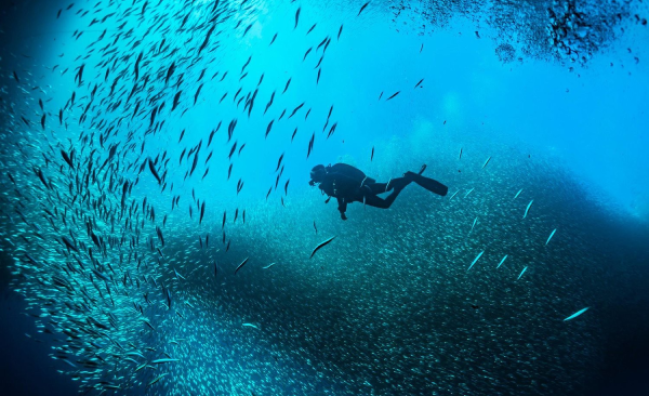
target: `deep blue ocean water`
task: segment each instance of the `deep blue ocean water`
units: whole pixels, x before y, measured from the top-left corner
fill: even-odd
[[[649,94],[647,4],[634,1],[545,1],[541,2],[433,1],[106,1],[4,1],[0,18],[1,223],[1,393],[11,395],[91,394],[494,395],[649,395],[649,288],[649,206],[647,108]],[[350,201],[343,221],[335,197],[327,204],[319,189],[308,184],[312,167],[343,162],[384,183],[427,165],[424,175],[448,185],[448,195],[438,196],[411,182],[388,210]],[[317,245],[335,235],[331,243],[312,253]],[[571,320],[563,320],[584,308],[589,310]]]

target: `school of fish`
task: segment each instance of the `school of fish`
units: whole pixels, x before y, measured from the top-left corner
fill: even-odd
[[[61,54],[61,64],[1,72],[21,98],[1,104],[11,138],[2,144],[2,244],[14,259],[12,287],[29,303],[27,312],[38,325],[34,340],[50,337],[56,345],[50,356],[67,364],[63,373],[78,382],[80,392],[95,394],[202,395],[349,395],[512,394],[574,394],[583,384],[579,381],[600,356],[594,297],[599,274],[592,268],[606,258],[592,250],[584,211],[597,212],[600,208],[547,157],[513,154],[504,146],[446,135],[431,146],[422,141],[374,142],[366,157],[349,160],[362,169],[370,168],[385,179],[428,162],[432,176],[451,186],[448,197],[432,199],[426,192],[409,188],[388,212],[354,205],[348,211],[360,224],[340,221],[334,210],[309,188],[290,184],[284,155],[297,153],[307,160],[323,141],[352,132],[338,126],[336,103],[316,106],[311,96],[288,104],[281,96],[302,86],[314,90],[327,79],[327,56],[345,36],[345,28],[368,18],[377,2],[349,2],[355,11],[336,22],[337,29],[325,32],[305,1],[284,1],[283,29],[257,37],[255,46],[238,48],[244,61],[229,69],[222,68],[229,43],[255,34],[256,15],[272,7],[260,0],[206,1],[107,0],[72,4],[52,18],[77,17],[88,27],[74,32],[73,40],[88,39],[84,54]],[[294,35],[309,36],[312,46],[295,49],[295,56],[310,76],[308,81],[287,76],[278,87],[268,83],[279,78],[260,71],[265,60],[249,49],[268,50]],[[251,197],[239,168],[252,161],[245,148],[277,138],[286,142],[284,151],[268,153],[274,160],[262,193]],[[210,128],[199,131],[177,126],[200,104],[214,109]],[[426,84],[420,78],[378,99],[392,103]],[[67,84],[62,88],[39,84],[40,73],[57,73]],[[200,192],[205,183],[219,188],[209,194]],[[318,129],[301,128],[306,121],[318,123]],[[265,126],[251,131],[250,119]]]

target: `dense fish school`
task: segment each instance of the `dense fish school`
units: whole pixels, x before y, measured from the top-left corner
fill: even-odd
[[[361,225],[342,223],[303,180],[291,183],[289,175],[306,174],[325,145],[342,144],[349,132],[337,114],[350,111],[317,96],[330,79],[328,56],[382,6],[379,2],[349,2],[347,15],[324,22],[307,1],[214,0],[204,1],[103,0],[72,3],[51,17],[79,22],[70,40],[84,45],[81,53],[69,53],[53,44],[61,63],[43,66],[21,58],[23,68],[2,71],[3,89],[17,94],[0,104],[4,120],[2,157],[2,245],[14,259],[12,288],[24,296],[38,331],[29,338],[55,340],[51,357],[67,364],[63,374],[78,382],[80,393],[171,395],[452,395],[456,394],[539,395],[577,392],[588,368],[598,362],[595,294],[602,275],[593,264],[608,259],[592,248],[583,209],[600,210],[548,157],[513,154],[509,148],[484,140],[463,141],[460,135],[440,134],[432,146],[424,140],[372,141],[366,158],[341,158],[384,177],[432,163],[436,177],[451,187],[447,197],[434,199],[415,189],[403,193],[414,205],[397,204],[389,211],[350,206]],[[374,100],[387,107],[429,87],[426,75],[397,87],[378,86]],[[290,47],[296,75],[264,67],[279,46]],[[257,173],[249,169],[266,145],[283,149],[265,151],[269,165]],[[262,30],[259,25],[271,8],[278,19],[276,31]],[[197,121],[196,110],[210,111],[211,119]],[[62,83],[42,84],[44,74]],[[295,36],[310,44],[292,47]]]

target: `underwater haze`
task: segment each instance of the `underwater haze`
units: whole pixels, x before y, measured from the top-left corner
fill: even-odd
[[[649,395],[649,72],[649,6],[641,0],[436,1],[376,0],[18,0],[2,2],[0,21],[0,341],[0,395],[441,395]]]

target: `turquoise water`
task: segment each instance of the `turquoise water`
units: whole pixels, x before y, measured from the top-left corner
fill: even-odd
[[[633,351],[647,351],[646,341],[630,346],[646,329],[649,194],[646,127],[648,94],[646,5],[641,3],[551,2],[434,2],[196,1],[142,1],[69,3],[41,2],[7,5],[2,16],[2,213],[3,287],[13,292],[7,306],[28,313],[30,321],[2,317],[44,348],[28,349],[35,360],[54,358],[54,367],[40,367],[46,379],[58,371],[63,379],[59,393],[167,394],[424,395],[642,394],[647,364],[636,364]],[[335,203],[308,184],[312,167],[343,162],[384,183],[427,165],[424,175],[449,187],[447,196],[434,195],[412,182],[388,210],[350,201],[344,222]],[[11,394],[28,394],[28,385],[7,381]],[[30,371],[27,363],[14,367],[16,379]]]

